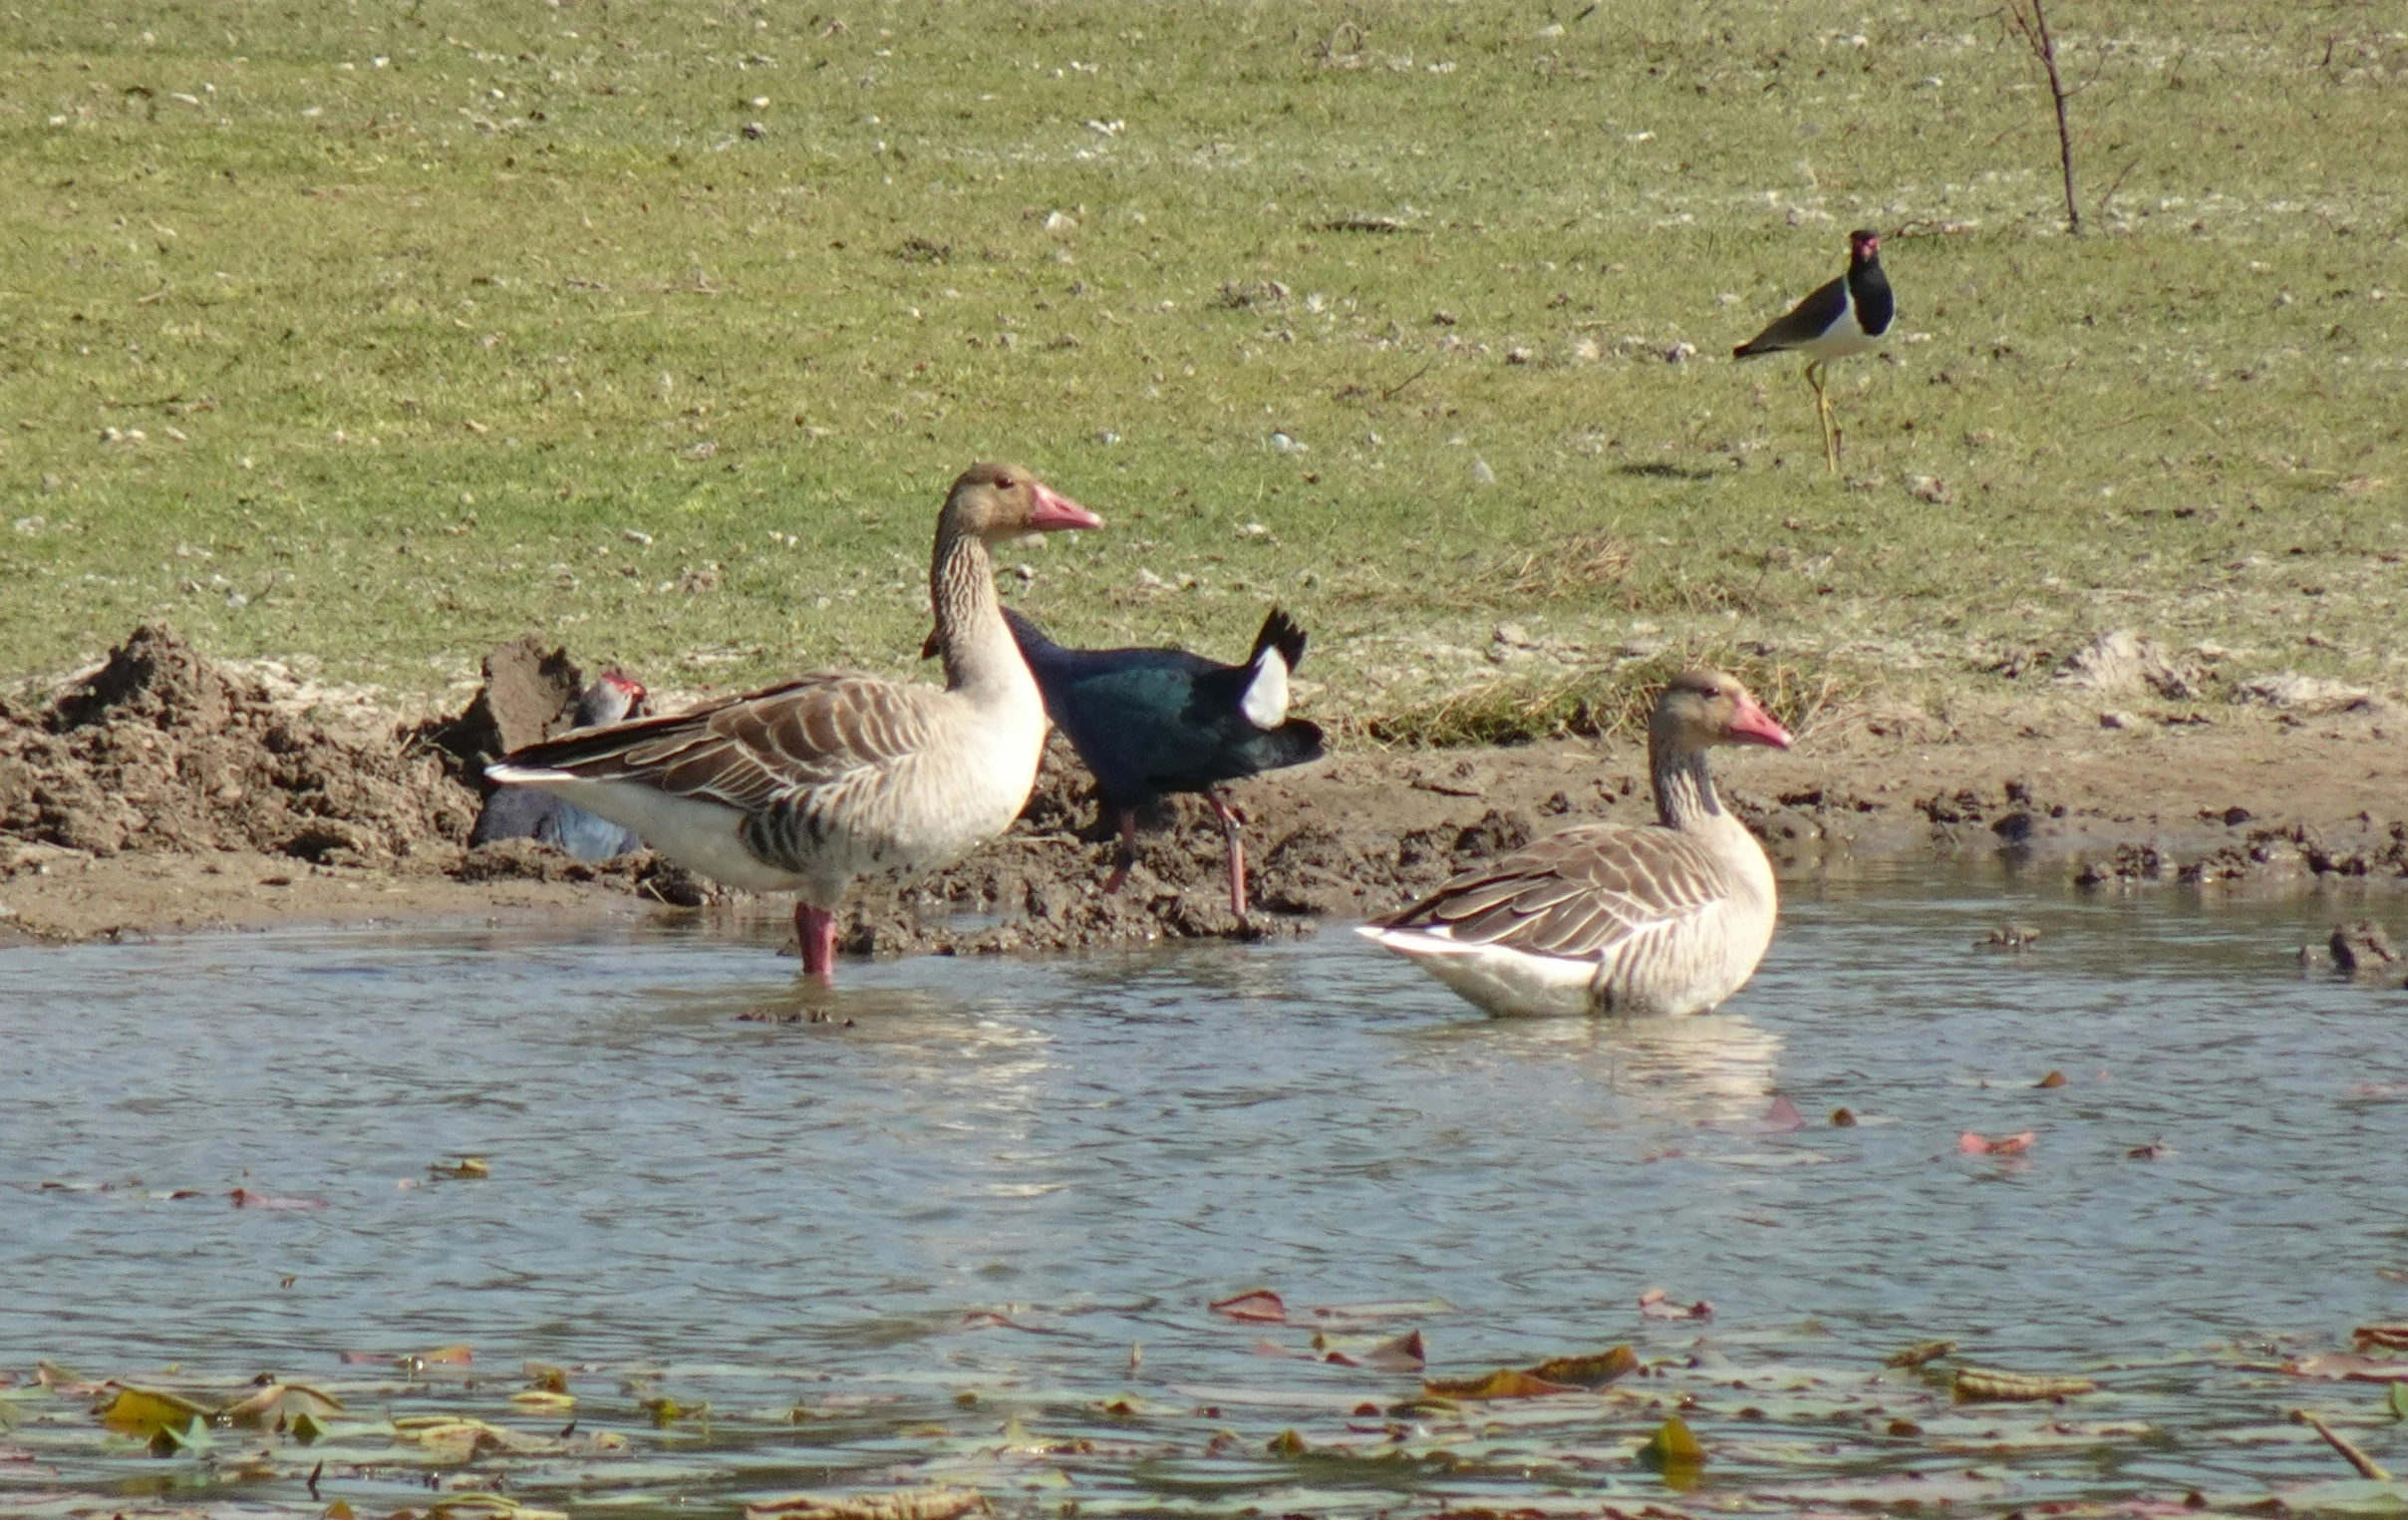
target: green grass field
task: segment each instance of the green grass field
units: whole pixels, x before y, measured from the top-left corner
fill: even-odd
[[[2382,5],[2056,3],[2079,140],[2086,235],[2065,236],[2045,88],[1984,4],[948,4],[123,1],[12,10],[0,24],[6,354],[0,370],[0,670],[55,673],[160,616],[222,656],[315,657],[328,676],[430,695],[529,626],[670,686],[732,685],[830,660],[904,671],[920,643],[927,536],[943,484],[974,457],[1015,457],[1110,518],[1110,531],[1012,553],[1014,593],[1073,641],[1178,640],[1233,654],[1276,598],[1313,628],[1325,711],[1393,717],[1478,681],[1605,683],[1636,652],[1739,654],[1814,679],[1946,695],[2109,626],[2226,647],[2228,675],[2294,667],[2396,684],[2408,508],[2408,34]],[[1838,269],[1853,225],[1879,227],[1903,314],[1887,355],[1838,367],[1846,473],[1829,477],[1795,364],[1730,364],[1727,349]]]

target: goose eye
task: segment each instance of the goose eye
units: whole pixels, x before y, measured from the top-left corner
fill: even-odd
[[[1017,483],[1013,477],[1007,474],[998,477],[995,483],[999,489],[1008,490],[1013,489]]]

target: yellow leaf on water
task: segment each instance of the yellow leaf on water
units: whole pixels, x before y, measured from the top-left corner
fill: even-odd
[[[562,1368],[551,1365],[528,1361],[522,1366],[531,1388],[555,1392],[568,1392],[566,1371]]]
[[[356,1520],[355,1512],[346,1500],[338,1499],[330,1504],[322,1514],[321,1520]]]
[[[565,1412],[574,1408],[577,1402],[576,1396],[567,1393],[537,1388],[516,1391],[510,1395],[510,1402],[523,1408]]]
[[[757,1501],[746,1507],[747,1520],[952,1520],[988,1508],[985,1499],[975,1492],[943,1487],[854,1495],[802,1494]]]
[[[1642,1464],[1661,1472],[1672,1487],[1687,1487],[1707,1459],[1707,1454],[1686,1423],[1677,1415],[1669,1416],[1638,1454],[1638,1459]]]
[[[1548,1382],[1596,1388],[1626,1375],[1637,1368],[1638,1360],[1629,1345],[1618,1345],[1607,1351],[1587,1356],[1549,1359],[1528,1369],[1530,1375]]]
[[[106,1402],[94,1408],[108,1428],[148,1439],[157,1437],[162,1430],[185,1430],[196,1416],[205,1422],[211,1411],[201,1404],[176,1393],[114,1383],[104,1386],[116,1390]]]
[[[1576,1384],[1553,1381],[1520,1369],[1500,1368],[1479,1377],[1464,1379],[1425,1379],[1424,1389],[1427,1393],[1486,1399],[1536,1396],[1582,1391]]]
[[[488,1163],[482,1156],[463,1156],[457,1163],[437,1163],[429,1166],[430,1176],[437,1179],[476,1180],[488,1178],[490,1174]]]

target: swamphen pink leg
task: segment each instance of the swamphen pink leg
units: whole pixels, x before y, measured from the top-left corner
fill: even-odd
[[[834,920],[831,912],[798,901],[795,910],[795,924],[804,973],[831,987],[833,982],[834,940]]]
[[[1122,809],[1118,821],[1119,849],[1114,869],[1102,885],[1101,891],[1107,895],[1115,893],[1123,886],[1136,857],[1136,839],[1137,817],[1134,809]]]
[[[1248,897],[1245,862],[1241,834],[1241,818],[1217,792],[1206,791],[1206,799],[1223,826],[1228,848],[1228,868],[1231,907],[1234,915],[1242,921],[1246,918]]]

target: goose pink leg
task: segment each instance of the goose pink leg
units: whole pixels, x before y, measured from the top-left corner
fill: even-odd
[[[834,944],[835,927],[832,912],[798,902],[795,909],[795,924],[804,973],[826,985],[833,984]]]
[[[1246,870],[1241,833],[1241,818],[1218,793],[1208,791],[1205,795],[1214,813],[1221,823],[1227,840],[1230,899],[1233,914],[1242,921],[1247,917],[1248,899]]]

